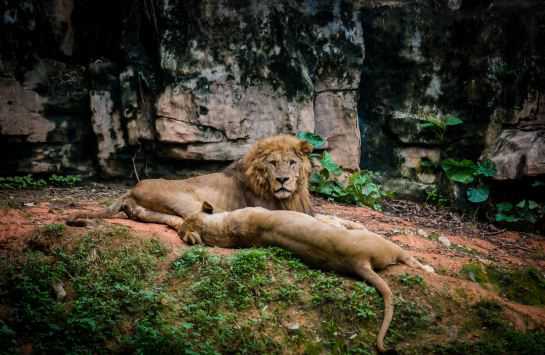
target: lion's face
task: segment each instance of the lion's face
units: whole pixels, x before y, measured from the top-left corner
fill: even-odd
[[[278,199],[285,199],[291,197],[293,193],[297,190],[298,185],[297,184],[301,171],[302,160],[294,152],[288,152],[283,154],[279,152],[272,152],[266,159],[264,163],[267,176],[272,194]]]
[[[311,145],[296,138],[291,136],[276,136],[258,141],[253,149],[245,156],[244,161],[246,168],[246,175],[254,191],[263,196],[269,196],[274,199],[283,200],[289,199],[297,194],[301,190],[307,190],[308,177],[310,170],[310,164],[307,155],[312,149]]]

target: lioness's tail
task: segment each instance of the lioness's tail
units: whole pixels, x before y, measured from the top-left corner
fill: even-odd
[[[384,342],[384,338],[387,332],[393,317],[394,308],[393,301],[393,295],[387,283],[377,274],[372,270],[370,264],[358,266],[357,271],[358,275],[375,287],[383,297],[384,303],[384,318],[377,337],[377,348],[379,352],[385,352]]]
[[[130,192],[129,191],[117,199],[110,205],[100,211],[94,212],[79,212],[67,218],[66,224],[76,226],[81,226],[86,224],[81,221],[82,219],[105,218],[111,217],[119,212],[125,203],[125,199],[129,196]]]

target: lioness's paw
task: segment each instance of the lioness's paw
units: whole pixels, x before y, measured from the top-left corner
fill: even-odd
[[[429,265],[423,265],[424,270],[431,273],[435,273],[435,271],[433,267]]]
[[[182,237],[182,239],[183,241],[188,244],[193,245],[198,244],[202,244],[202,241],[200,235],[196,232],[191,232],[186,234]]]

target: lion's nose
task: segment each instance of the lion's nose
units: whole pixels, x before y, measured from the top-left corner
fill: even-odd
[[[288,178],[290,177],[276,177],[276,180],[282,184],[283,184],[290,179]]]

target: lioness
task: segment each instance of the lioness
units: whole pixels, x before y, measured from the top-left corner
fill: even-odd
[[[187,217],[180,229],[180,235],[189,244],[202,243],[209,245],[229,248],[238,247],[275,246],[284,248],[293,252],[311,265],[344,273],[355,273],[377,288],[384,298],[385,315],[377,339],[377,349],[384,353],[384,338],[393,316],[393,296],[388,284],[372,269],[381,269],[396,263],[401,263],[433,273],[433,267],[422,264],[397,245],[374,233],[364,230],[350,230],[322,222],[309,215],[292,211],[271,211],[260,207],[246,208],[234,211],[213,214],[213,207],[205,201],[202,206],[202,211]]]
[[[313,214],[308,187],[308,182],[311,166],[307,154],[312,151],[312,145],[289,135],[279,135],[257,141],[250,149],[243,158],[233,163],[222,172],[204,175],[182,180],[148,179],[140,182],[106,209],[95,213],[79,213],[68,218],[67,224],[78,226],[85,225],[84,218],[108,218],[121,211],[125,212],[130,219],[165,224],[176,230],[182,225],[184,217],[199,211],[204,200],[208,201],[221,211],[229,211],[245,207],[258,206],[274,210],[290,210]],[[342,225],[348,228],[364,228],[361,224],[330,216],[318,216],[329,223]]]

